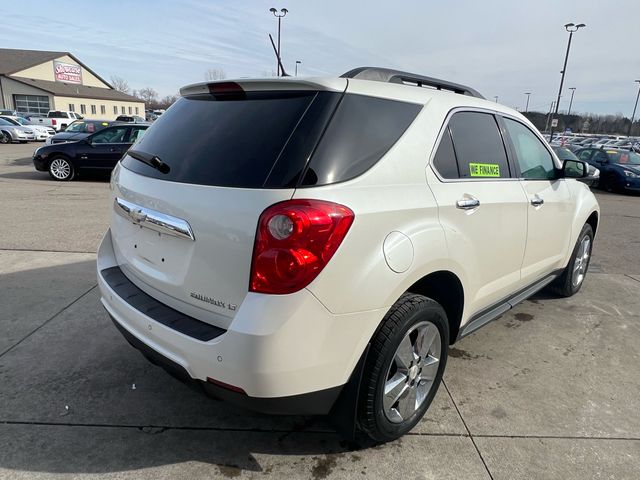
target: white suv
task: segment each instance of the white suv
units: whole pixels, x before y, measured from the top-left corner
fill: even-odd
[[[244,80],[196,84],[181,89],[181,98],[154,123],[113,172],[111,225],[98,251],[98,277],[103,304],[122,334],[149,358],[180,377],[197,380],[211,394],[262,412],[293,414],[330,414],[344,430],[356,428],[378,442],[397,438],[415,426],[430,405],[441,380],[451,345],[549,284],[564,297],[576,293],[583,283],[599,218],[599,207],[588,187],[574,179],[588,175],[583,161],[560,162],[530,122],[517,112],[487,100],[468,87],[403,72],[362,67],[337,78]]]

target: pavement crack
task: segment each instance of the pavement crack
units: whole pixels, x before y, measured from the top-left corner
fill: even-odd
[[[494,478],[474,439],[474,438],[469,429],[463,417],[459,408],[446,384],[443,378],[442,380],[442,384],[449,396],[460,418],[475,449],[479,457],[483,464],[485,469],[491,480],[494,480]]]
[[[625,274],[626,277],[630,278],[635,281],[640,282],[640,279],[638,279],[628,274]]]
[[[40,325],[34,329],[26,335],[16,343],[12,345],[0,353],[0,358],[12,350],[23,342],[28,338],[46,325],[58,316],[76,303],[88,294],[95,288],[97,287],[97,284],[94,284],[87,290],[74,300],[69,303],[56,313],[46,320]]]

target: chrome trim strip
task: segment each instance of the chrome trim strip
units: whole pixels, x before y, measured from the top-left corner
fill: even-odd
[[[117,214],[137,225],[162,233],[195,241],[193,232],[188,222],[182,219],[175,217],[150,209],[146,208],[116,197],[114,201],[114,209]]]

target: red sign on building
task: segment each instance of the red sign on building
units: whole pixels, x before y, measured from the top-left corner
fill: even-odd
[[[82,74],[81,67],[77,65],[54,61],[54,72],[55,80],[58,81],[70,83],[81,84],[82,82]]]

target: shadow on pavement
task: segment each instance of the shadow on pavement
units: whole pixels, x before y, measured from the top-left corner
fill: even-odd
[[[87,278],[93,276],[94,261],[70,261],[64,264],[0,274],[0,283],[12,315],[0,315],[0,331],[9,332],[22,322],[28,322],[28,327],[12,335],[12,348],[0,357],[0,468],[21,471],[61,473],[101,473],[127,471],[194,461],[219,466],[221,473],[234,475],[242,470],[261,472],[263,467],[253,454],[307,456],[349,451],[361,448],[342,441],[321,417],[281,417],[256,414],[210,398],[180,382],[146,360],[120,336],[100,304],[97,287],[88,291]]]

